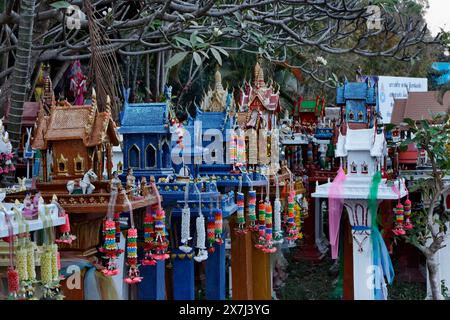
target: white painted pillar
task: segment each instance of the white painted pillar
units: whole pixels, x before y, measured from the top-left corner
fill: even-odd
[[[352,226],[353,248],[353,270],[354,300],[374,300],[374,285],[373,254],[371,232],[370,230],[355,230],[354,228],[371,226],[371,216],[368,210],[368,200],[344,200],[344,204],[349,216],[350,223]]]

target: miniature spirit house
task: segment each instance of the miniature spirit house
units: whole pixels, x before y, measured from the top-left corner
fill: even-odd
[[[345,116],[343,127],[347,129],[345,133],[340,132],[335,152],[335,156],[340,158],[342,167],[346,164],[347,173],[340,169],[334,182],[316,186],[316,191],[312,196],[316,198],[329,198],[330,240],[333,259],[337,258],[339,240],[339,225],[343,207],[346,209],[352,229],[353,263],[353,277],[354,299],[359,300],[387,299],[387,292],[384,277],[389,281],[393,278],[392,270],[385,267],[390,265],[389,257],[383,240],[376,224],[371,223],[375,220],[378,211],[372,212],[373,208],[369,208],[369,203],[378,205],[382,200],[397,200],[406,195],[406,188],[403,180],[398,180],[388,184],[386,180],[381,178],[381,167],[387,154],[386,143],[384,131],[376,125],[377,108],[374,88],[369,87],[367,83],[347,83],[337,89],[337,101],[345,109]],[[374,276],[369,270],[378,269],[372,272],[379,272]],[[375,199],[368,199],[375,196]],[[374,247],[378,248],[375,252]]]
[[[62,180],[66,181],[70,179],[82,178],[88,169],[93,169],[97,176],[102,180],[102,173],[105,167],[109,178],[111,177],[112,147],[119,145],[119,137],[108,105],[106,112],[99,112],[97,108],[95,91],[92,98],[92,105],[72,106],[67,103],[52,106],[48,115],[41,107],[38,117],[32,142],[33,149],[42,151],[43,163],[43,173],[44,181],[53,180]],[[52,159],[47,159],[49,152]],[[50,166],[50,172],[46,171]]]
[[[124,157],[123,170],[125,175],[129,168],[133,169],[133,173],[137,178],[153,176],[157,177],[173,173],[171,158],[171,134],[169,130],[168,111],[168,106],[165,102],[159,103],[137,103],[129,104],[126,98],[121,118],[121,126],[119,131],[123,136],[123,153]]]

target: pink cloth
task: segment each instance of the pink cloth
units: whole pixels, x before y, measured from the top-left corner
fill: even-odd
[[[339,233],[340,221],[344,204],[344,200],[342,196],[344,191],[343,187],[346,177],[344,170],[340,167],[336,176],[331,185],[329,192],[328,200],[329,214],[329,231],[331,250],[332,259],[337,259],[338,255],[339,245]]]

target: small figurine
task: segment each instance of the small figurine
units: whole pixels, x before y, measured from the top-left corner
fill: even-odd
[[[93,169],[91,169],[86,172],[81,180],[80,179],[72,180],[68,181],[66,186],[69,193],[71,195],[74,191],[76,186],[79,188],[81,188],[82,194],[90,194],[95,190],[95,186],[91,183],[97,180],[98,178]]]
[[[120,179],[118,177],[118,172],[116,171],[113,172],[113,177],[110,182],[111,192],[116,191],[114,192],[118,192],[122,190],[122,183]]]
[[[136,179],[133,175],[133,170],[130,168],[129,168],[127,173],[126,182],[126,191],[128,192],[135,189],[135,183]]]
[[[147,179],[143,176],[141,177],[140,186],[140,195],[145,196],[148,194],[147,185]]]
[[[31,196],[28,192],[25,197],[24,202],[23,215],[26,220],[32,220],[36,218],[37,218],[38,214],[37,201],[36,202],[36,207],[35,204],[34,206],[35,198],[31,199]]]

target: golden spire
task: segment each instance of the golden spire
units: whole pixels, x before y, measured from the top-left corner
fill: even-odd
[[[219,90],[223,90],[222,81],[222,77],[219,69],[218,67],[215,73],[215,87],[216,91]]]

